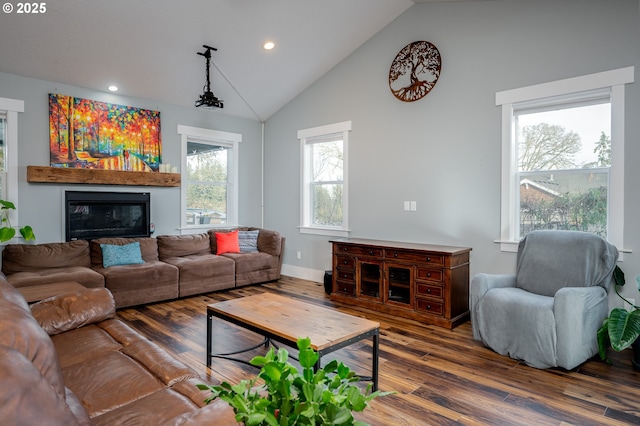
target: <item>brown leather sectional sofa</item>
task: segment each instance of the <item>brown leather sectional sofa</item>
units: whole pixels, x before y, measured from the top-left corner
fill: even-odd
[[[76,281],[88,288],[105,287],[111,291],[117,308],[149,303],[240,286],[277,280],[280,276],[285,238],[275,231],[244,227],[238,230],[259,230],[257,245],[258,252],[248,253],[228,253],[216,255],[216,232],[228,232],[229,230],[212,230],[198,235],[162,235],[155,238],[103,238],[90,241],[81,240],[63,243],[27,244],[9,244],[2,251],[2,271],[13,286],[18,287],[68,281]],[[125,245],[135,241],[139,242],[144,263],[104,267],[100,244]]]
[[[116,317],[114,299],[106,288],[91,288],[65,294],[28,306],[21,294],[0,273],[0,402],[0,423],[4,425],[169,425],[236,425],[233,411],[222,399],[205,406],[204,400],[208,395],[196,388],[197,383],[216,384],[216,379],[204,379],[158,346],[140,335]]]

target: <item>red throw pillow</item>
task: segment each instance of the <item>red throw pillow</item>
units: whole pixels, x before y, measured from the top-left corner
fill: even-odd
[[[239,245],[238,230],[226,233],[215,232],[216,239],[217,251],[216,255],[219,255],[225,253],[240,253]]]

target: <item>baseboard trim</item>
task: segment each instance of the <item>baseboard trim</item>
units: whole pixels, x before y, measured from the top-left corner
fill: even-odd
[[[282,264],[281,274],[297,278],[303,279],[320,283],[324,283],[324,270],[317,270],[286,264]]]

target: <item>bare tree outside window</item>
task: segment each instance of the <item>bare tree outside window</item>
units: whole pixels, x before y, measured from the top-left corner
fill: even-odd
[[[603,129],[599,133],[582,131],[588,138],[585,144],[579,130],[580,121],[569,130],[561,124],[563,109],[544,114],[521,115],[519,119],[521,126],[518,136],[518,178],[520,186],[520,238],[535,229],[561,229],[591,232],[606,237],[607,227],[608,187],[608,176],[611,158],[611,140]],[[610,131],[608,116],[601,125]],[[574,109],[593,108],[589,106]],[[590,122],[585,115],[584,122]]]

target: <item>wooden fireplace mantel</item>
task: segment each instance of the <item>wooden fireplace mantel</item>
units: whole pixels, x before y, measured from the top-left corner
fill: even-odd
[[[172,187],[179,187],[181,184],[181,175],[176,173],[143,172],[93,169],[69,168],[61,168],[41,166],[27,166],[27,182],[34,183],[60,183],[83,184],[111,185],[149,186]]]

